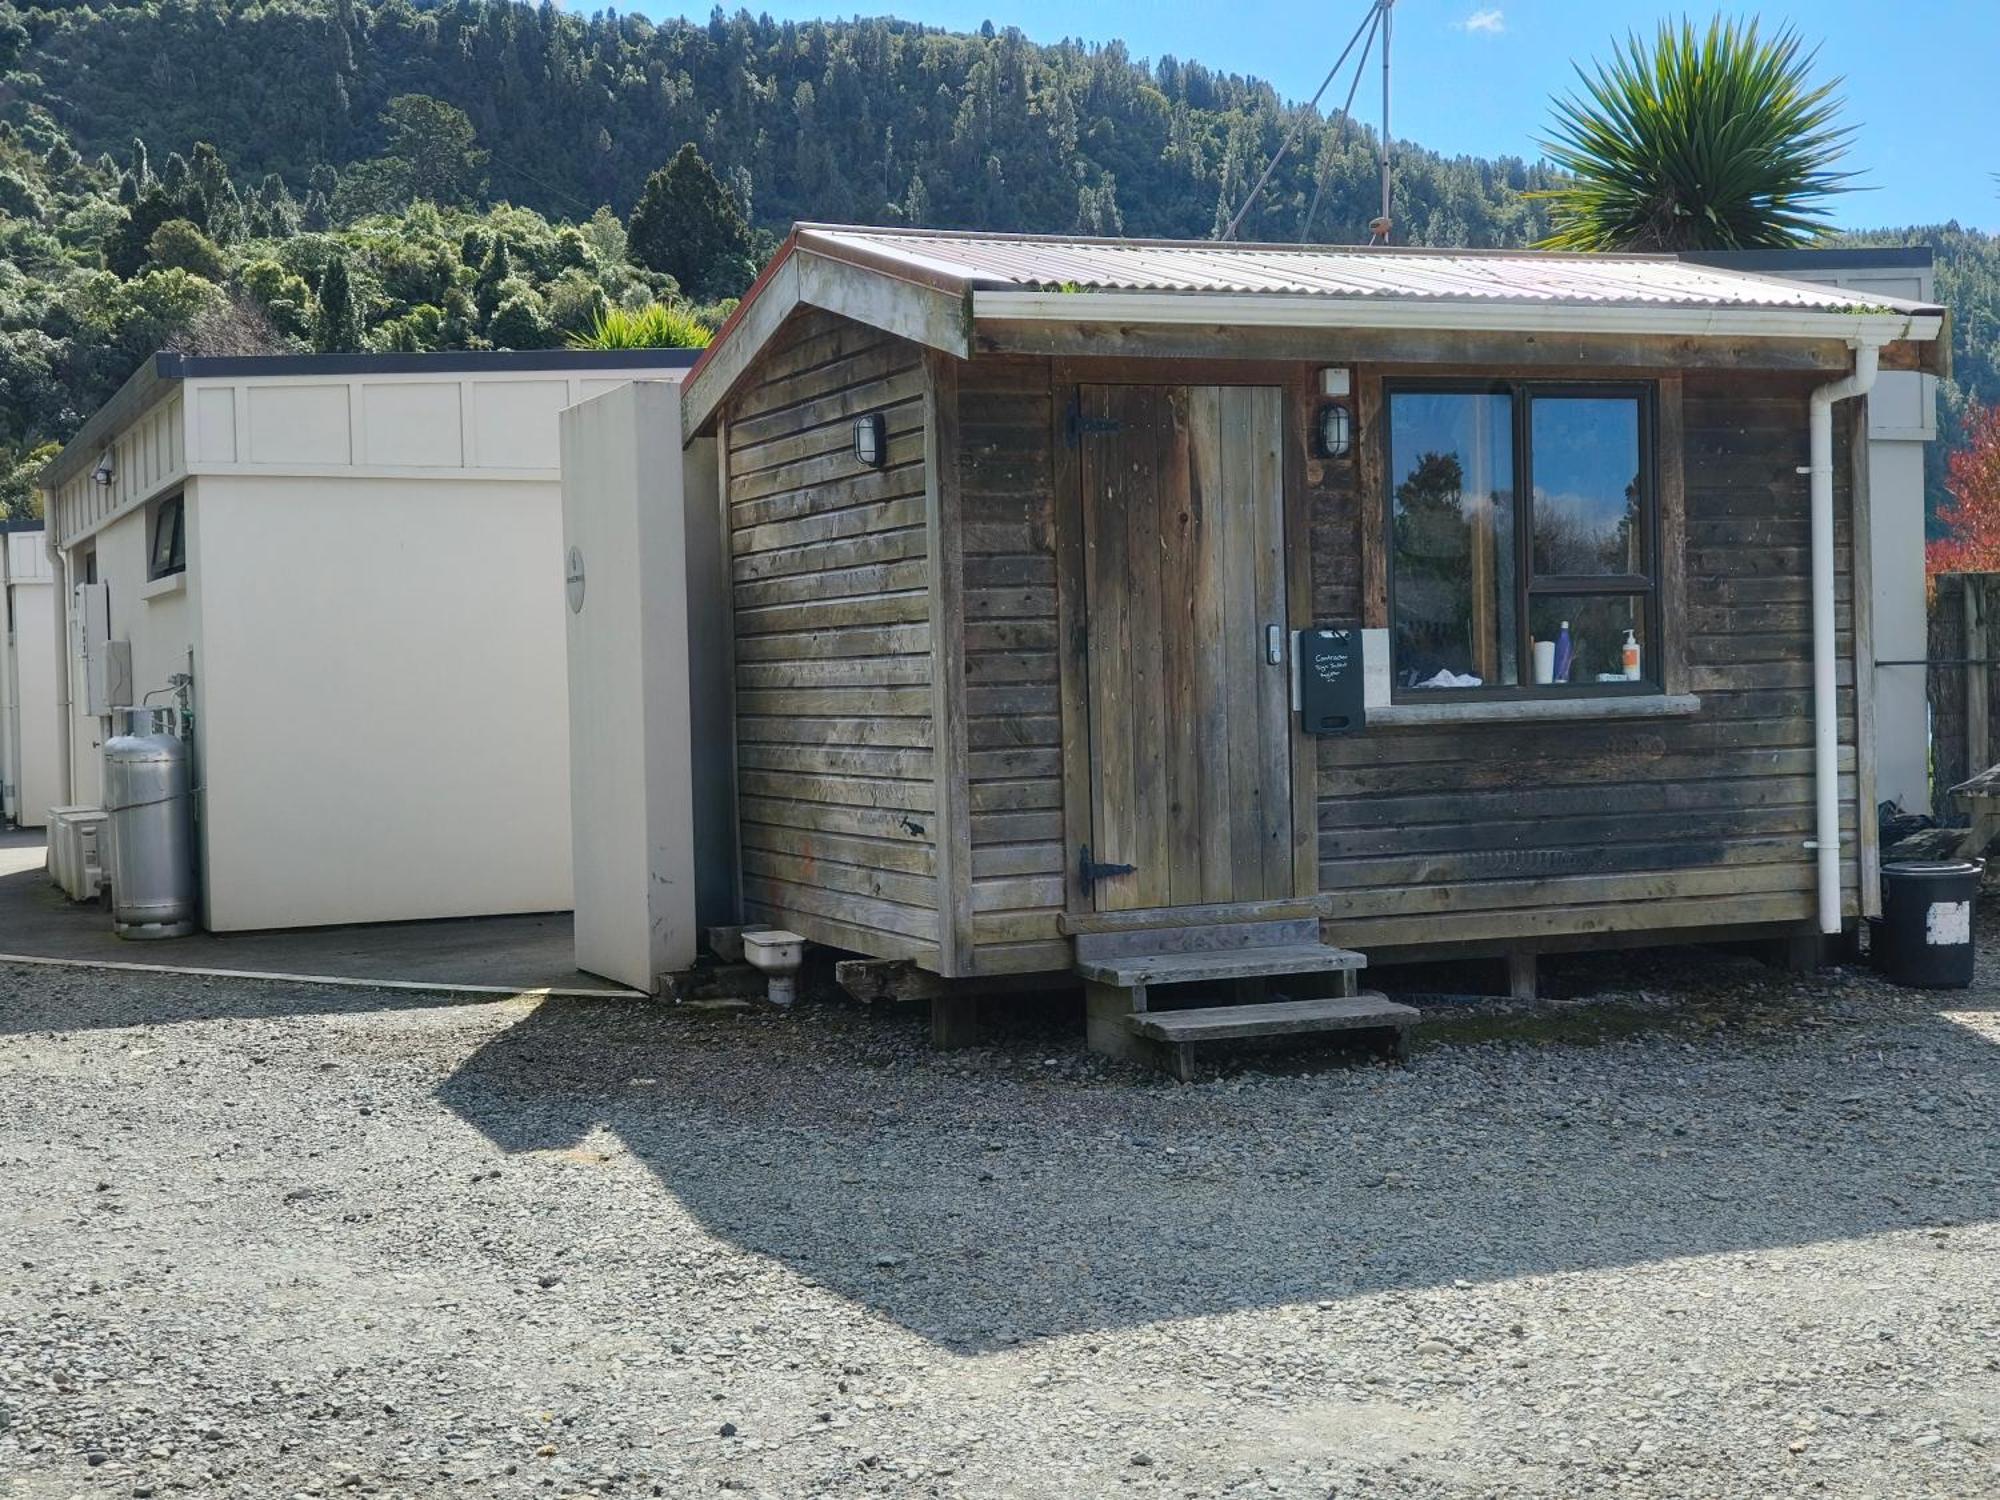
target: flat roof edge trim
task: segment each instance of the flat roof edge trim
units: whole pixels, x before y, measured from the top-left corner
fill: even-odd
[[[1866,313],[1797,309],[1507,303],[1242,294],[1098,292],[974,291],[974,320],[1180,324],[1213,323],[1253,326],[1576,332],[1837,339],[1877,342],[1937,339],[1943,323],[1941,316],[1915,313]]]
[[[159,355],[163,375],[176,380],[315,377],[325,379],[414,376],[536,374],[587,375],[600,370],[616,376],[632,371],[684,371],[693,367],[703,350],[693,348],[612,350],[560,349],[538,350],[454,350],[401,353],[234,355]]]
[[[700,349],[564,350],[461,350],[377,353],[250,355],[192,355],[163,350],[148,356],[109,399],[89,415],[64,447],[37,472],[32,482],[43,490],[55,490],[89,464],[99,451],[172,390],[183,383],[250,379],[330,381],[374,377],[397,381],[446,376],[509,375],[559,375],[653,378],[676,375],[685,380],[704,351]]]

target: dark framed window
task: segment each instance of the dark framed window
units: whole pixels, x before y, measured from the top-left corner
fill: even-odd
[[[1392,669],[1395,700],[1410,703],[1450,698],[1549,697],[1658,691],[1661,622],[1655,392],[1649,383],[1387,381],[1384,388]]]
[[[176,495],[160,501],[154,515],[148,579],[156,580],[186,571],[184,496]]]

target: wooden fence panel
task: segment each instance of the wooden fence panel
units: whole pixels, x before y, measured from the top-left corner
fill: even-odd
[[[1933,665],[1926,668],[1927,696],[1931,711],[1932,751],[1932,805],[1940,816],[1950,813],[1942,798],[1947,789],[1967,778],[1964,672],[1955,666]],[[1957,662],[1971,654],[1965,648],[1963,607],[1965,574],[1938,574],[1929,604],[1926,657],[1932,663]]]
[[[1933,807],[1939,816],[1956,822],[1959,809],[1949,804],[1948,789],[1989,768],[2000,756],[2000,692],[1994,691],[1993,673],[2000,658],[2000,573],[1945,573],[1934,578],[1928,616],[1926,679],[1931,714]]]

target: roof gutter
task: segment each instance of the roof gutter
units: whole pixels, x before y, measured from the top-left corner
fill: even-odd
[[[975,289],[972,313],[976,322],[1079,322],[1121,324],[1420,329],[1465,332],[1550,332],[1707,337],[1718,336],[1862,341],[1877,345],[1902,340],[1935,341],[1944,326],[1942,312],[1683,307],[1676,305],[1591,305],[1352,296],[1245,293],[1065,292]]]

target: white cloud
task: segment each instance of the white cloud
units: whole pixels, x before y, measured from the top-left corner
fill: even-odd
[[[1504,13],[1499,7],[1477,9],[1458,25],[1459,29],[1472,33],[1491,35],[1499,34],[1505,30]]]

